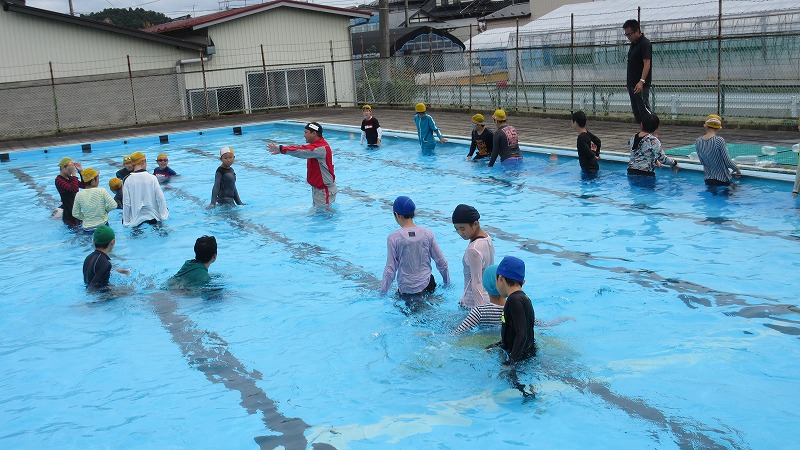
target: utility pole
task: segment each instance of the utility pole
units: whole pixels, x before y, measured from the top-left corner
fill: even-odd
[[[381,85],[381,91],[384,96],[384,100],[386,100],[387,86],[390,75],[390,48],[389,11],[389,5],[388,0],[379,0],[379,21],[380,43]]]
[[[75,15],[74,11],[73,4],[72,0],[69,0],[69,7],[70,15],[73,16]]]

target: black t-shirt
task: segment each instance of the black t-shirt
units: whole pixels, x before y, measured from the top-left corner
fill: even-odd
[[[84,262],[83,269],[84,281],[87,287],[92,288],[101,288],[107,286],[110,280],[111,268],[110,258],[103,252],[99,250],[96,250],[87,257]]]
[[[534,327],[535,315],[531,301],[523,291],[517,291],[508,296],[503,312],[501,335],[501,347],[509,353],[509,359],[512,361],[519,361],[535,355],[536,351],[534,332]]]
[[[580,134],[577,139],[577,148],[580,165],[583,171],[590,172],[599,170],[599,166],[597,159],[600,153],[601,143],[600,139],[588,131]],[[591,143],[595,143],[596,150],[592,152]]]
[[[471,144],[468,156],[471,158],[477,148],[477,154],[474,158],[475,160],[487,157],[491,155],[493,147],[493,132],[490,130],[485,128],[483,132],[479,135],[475,129],[472,130],[471,139]]]
[[[627,74],[627,86],[633,87],[640,81],[644,65],[644,59],[651,60],[651,66],[646,78],[646,84],[651,84],[653,68],[652,61],[652,43],[643,35],[635,42],[631,43],[628,53]]]
[[[363,119],[362,121],[361,130],[365,132],[368,145],[376,145],[378,138],[378,129],[380,125],[377,119],[374,116],[369,119]]]

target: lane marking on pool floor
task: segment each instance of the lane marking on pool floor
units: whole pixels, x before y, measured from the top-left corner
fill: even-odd
[[[713,307],[724,307],[739,306],[739,310],[723,312],[727,315],[749,319],[760,318],[778,322],[777,324],[761,323],[766,327],[787,335],[800,335],[800,322],[783,316],[796,316],[800,311],[796,305],[782,303],[776,299],[764,296],[743,296],[734,293],[716,290],[693,282],[661,276],[657,272],[647,269],[632,269],[621,266],[612,267],[592,264],[592,261],[618,261],[633,262],[627,259],[615,257],[604,257],[593,255],[589,252],[568,250],[561,245],[526,237],[491,226],[483,227],[498,239],[514,243],[521,249],[537,255],[543,255],[565,260],[589,268],[624,275],[640,286],[659,292],[667,288],[678,294],[678,298],[689,308],[698,310],[699,306]],[[377,198],[364,191],[348,187],[339,187],[339,192],[353,197],[365,203],[378,203],[383,209],[392,210],[392,201]],[[279,172],[267,166],[262,166],[244,162],[237,162],[241,167],[275,176],[294,183],[306,183],[304,179]],[[438,210],[427,209],[418,215],[443,223],[450,224],[450,216]],[[186,152],[218,160],[216,155],[194,148],[184,148]],[[759,299],[770,303],[756,303],[748,302],[748,298]],[[703,297],[710,297],[714,299],[714,306],[708,299]]]
[[[250,414],[261,412],[263,422],[267,428],[281,434],[266,436],[258,436],[253,438],[262,450],[273,450],[280,447],[286,450],[304,450],[308,448],[308,442],[304,432],[311,427],[300,418],[290,418],[283,415],[274,401],[257,385],[257,381],[263,379],[261,373],[256,370],[248,371],[244,364],[229,351],[227,342],[216,332],[200,329],[188,316],[178,313],[179,306],[177,301],[165,292],[149,294],[149,300],[164,328],[169,332],[174,343],[178,345],[184,357],[188,359],[190,366],[203,373],[207,379],[213,383],[222,383],[228,390],[240,392],[240,405]],[[312,444],[314,450],[335,450],[335,446]]]
[[[564,377],[557,370],[548,374],[551,378],[557,379],[581,392],[588,392],[619,408],[632,417],[637,417],[645,420],[673,433],[678,439],[678,444],[685,448],[681,443],[691,443],[690,448],[700,445],[704,448],[729,448],[724,445],[716,443],[713,438],[697,431],[693,431],[690,427],[683,423],[668,418],[665,413],[654,407],[648,405],[642,400],[625,397],[614,392],[603,383],[590,380],[586,381],[575,377]],[[239,163],[244,167],[254,170],[261,170],[289,181],[298,182],[305,182],[299,178],[277,172],[270,168],[244,163]],[[202,206],[205,204],[201,199],[174,188],[169,191],[174,191]],[[197,155],[216,159],[216,155],[197,149],[186,149],[186,151]],[[382,203],[383,207],[391,208],[391,203],[378,199],[366,196],[370,201]],[[697,430],[713,429],[697,422],[691,426]],[[734,448],[742,448],[728,438],[722,435],[721,439],[729,443]],[[367,286],[368,290],[374,291],[379,284],[379,280],[375,279],[373,286]],[[230,220],[244,227],[246,223],[240,223],[240,219],[228,216]],[[314,245],[326,254],[332,254],[327,249]],[[255,227],[270,230],[260,224]],[[328,266],[323,259],[322,265]],[[344,190],[357,192],[348,188]]]

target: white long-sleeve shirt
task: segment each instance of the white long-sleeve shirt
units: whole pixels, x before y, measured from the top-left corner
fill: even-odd
[[[494,257],[495,253],[493,243],[489,235],[485,238],[479,238],[470,242],[462,260],[464,267],[465,289],[460,304],[467,308],[473,308],[477,306],[489,303],[489,298],[488,293],[483,287],[482,280],[483,272],[486,268],[494,263]]]
[[[157,178],[151,174],[143,170],[131,173],[125,180],[123,187],[123,207],[122,212],[123,226],[134,227],[148,220],[163,221],[169,217],[169,212],[163,192]]]

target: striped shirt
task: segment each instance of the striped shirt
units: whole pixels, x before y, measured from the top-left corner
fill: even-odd
[[[107,222],[108,218],[108,212],[117,209],[117,203],[105,188],[94,187],[85,189],[77,193],[73,207],[72,213],[74,217],[82,220],[83,228],[87,229],[96,227]]]
[[[704,168],[704,176],[706,180],[711,179],[723,182],[731,182],[732,178],[729,169],[736,171],[739,169],[730,157],[724,139],[719,136],[714,136],[708,139],[703,139],[703,137],[698,137],[695,144],[698,157]]]
[[[456,334],[464,333],[473,329],[478,326],[497,326],[501,325],[501,319],[504,307],[493,303],[488,303],[471,309],[468,315],[460,325],[454,332]]]

